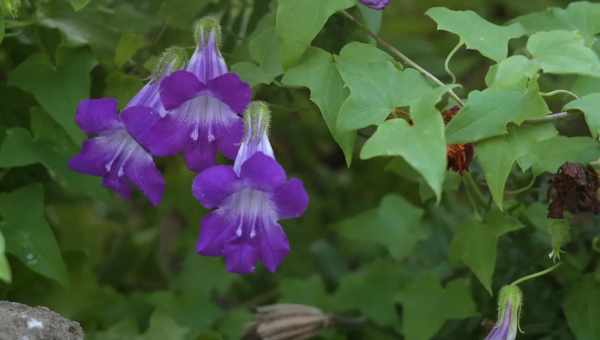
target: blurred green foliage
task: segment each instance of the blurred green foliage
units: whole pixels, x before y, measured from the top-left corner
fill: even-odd
[[[507,57],[501,43],[520,35],[510,28],[486,27],[491,40],[482,43],[471,35],[481,27],[471,15],[461,19],[473,28],[446,18],[445,10],[433,10],[428,15],[445,22],[440,29],[461,34],[467,47],[481,51],[459,50],[450,65],[463,87],[454,90],[468,101],[463,116],[447,127],[446,136],[453,142],[479,141],[477,159],[471,168],[471,186],[457,174],[438,171],[445,161],[443,122],[429,102],[417,100],[424,96],[440,98],[441,94],[414,71],[392,66],[390,55],[374,50],[371,37],[336,11],[354,6],[354,0],[309,0],[278,0],[151,0],[23,1],[17,11],[13,1],[2,0],[0,22],[0,289],[0,298],[48,307],[82,323],[89,339],[200,340],[239,339],[254,306],[279,302],[309,304],[348,317],[366,317],[362,323],[325,332],[322,339],[483,339],[496,317],[496,293],[502,285],[549,266],[548,252],[562,252],[563,266],[552,275],[524,284],[525,306],[519,339],[600,339],[600,275],[597,219],[586,215],[555,223],[546,218],[548,172],[554,172],[567,158],[587,162],[600,159],[600,150],[579,116],[554,124],[508,128],[493,118],[502,115],[517,123],[563,109],[567,96],[540,97],[539,90],[569,89],[583,95],[598,92],[600,66],[582,69],[561,60],[568,57],[597,61],[600,14],[575,5],[572,11],[546,10],[549,6],[565,7],[570,1],[516,0],[393,0],[382,16],[362,8],[349,10],[358,17],[363,15],[368,26],[445,82],[452,81],[444,69],[445,56],[459,41],[456,35],[439,30],[425,12],[435,6],[471,10],[496,25],[516,20],[532,38],[511,40],[510,51],[527,48],[541,63],[531,66],[526,58]],[[303,179],[311,198],[305,217],[284,223],[293,250],[277,273],[260,272],[244,277],[227,273],[221,259],[199,257],[194,251],[199,222],[205,212],[190,194],[193,175],[179,158],[163,159],[158,163],[167,181],[166,194],[159,208],[153,208],[139,195],[127,203],[102,188],[99,180],[71,172],[66,165],[84,137],[73,121],[77,101],[89,97],[114,96],[122,107],[145,82],[163,49],[176,45],[193,50],[192,23],[206,15],[219,16],[223,29],[223,53],[232,69],[253,85],[255,99],[268,101],[274,109],[271,136],[278,158],[290,174]],[[598,118],[589,112],[600,102],[593,94],[569,105],[587,112],[585,118],[597,138]],[[399,102],[416,112],[415,129],[403,121],[383,121]],[[500,207],[478,213],[476,192],[487,181],[491,191],[482,198]],[[383,92],[389,100],[376,107],[356,93]],[[376,83],[368,89],[361,80],[370,77],[389,79],[389,83]],[[551,73],[580,73],[563,77],[545,74],[532,86],[540,68]],[[382,124],[371,139],[339,126],[373,134],[372,124]],[[406,86],[406,92],[393,93],[390,82]],[[556,36],[542,33],[547,28],[566,30]],[[523,193],[518,192],[534,177],[535,185]],[[409,143],[427,138],[418,150]],[[368,117],[359,115],[366,106],[374,113]],[[520,107],[528,107],[528,117],[520,116]],[[382,155],[403,157],[360,160]],[[370,69],[359,69],[368,60]],[[560,44],[560,58],[553,55]],[[402,133],[403,141],[391,140]]]

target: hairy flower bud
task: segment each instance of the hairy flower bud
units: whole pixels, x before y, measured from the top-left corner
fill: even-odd
[[[214,17],[209,16],[201,19],[196,22],[194,26],[194,37],[196,42],[200,42],[200,46],[210,40],[209,39],[211,32],[214,32],[217,46],[221,46],[222,40],[222,32],[220,24],[218,19]]]
[[[259,101],[253,101],[248,107],[244,115],[244,134],[240,148],[234,164],[234,169],[239,172],[243,163],[257,152],[261,152],[271,158],[275,158],[273,150],[269,140],[268,135],[271,117],[270,109],[266,103]]]
[[[507,285],[502,288],[500,292],[498,311],[498,319],[494,327],[485,340],[515,340],[519,327],[519,320],[522,307],[522,291],[515,285]]]
[[[247,340],[292,340],[307,339],[316,336],[322,330],[333,325],[333,318],[314,307],[302,305],[290,304],[278,304],[268,306],[258,307],[256,315],[256,321],[248,326],[242,339]]]
[[[166,49],[161,55],[153,71],[152,76],[152,80],[158,80],[162,78],[166,75],[184,67],[186,64],[188,58],[188,54],[184,48],[176,46],[174,46]]]

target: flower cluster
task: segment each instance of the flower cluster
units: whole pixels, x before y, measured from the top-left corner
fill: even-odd
[[[209,256],[223,256],[230,271],[240,273],[254,272],[258,260],[269,270],[274,272],[290,250],[287,238],[278,220],[302,216],[308,204],[308,196],[301,181],[297,179],[287,180],[285,172],[275,159],[268,135],[270,113],[266,104],[260,102],[250,103],[252,95],[250,86],[229,70],[219,50],[220,28],[213,19],[204,19],[198,26],[196,34],[199,45],[183,70],[179,53],[165,53],[155,75],[126,106],[119,115],[115,98],[84,99],[77,108],[76,122],[90,137],[83,145],[80,153],[70,160],[69,166],[75,171],[104,178],[103,184],[126,198],[130,197],[132,185],[137,186],[155,206],[160,203],[165,183],[152,158],[183,154],[188,168],[198,174],[193,184],[193,194],[205,208],[215,209],[202,220],[197,252]],[[232,165],[215,165],[217,152],[236,162]]]

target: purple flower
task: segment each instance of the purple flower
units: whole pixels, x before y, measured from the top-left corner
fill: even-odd
[[[500,292],[499,305],[498,320],[496,324],[485,340],[515,340],[519,327],[519,320],[522,303],[522,294],[519,288],[515,285],[509,285],[502,288]]]
[[[177,71],[166,77],[160,82],[160,98],[168,114],[162,114],[158,111],[150,109],[131,111],[123,119],[134,127],[129,133],[155,156],[168,156],[183,152],[188,166],[191,170],[200,171],[214,164],[217,150],[221,151],[226,157],[233,159],[237,152],[243,132],[243,123],[241,117],[251,98],[251,90],[248,84],[242,82],[238,76],[232,73],[227,73],[227,66],[217,47],[217,33],[212,29],[208,35],[201,34],[200,45],[192,57],[185,71]]]
[[[76,121],[82,130],[92,137],[84,142],[80,153],[71,159],[69,163],[70,168],[76,171],[90,175],[103,177],[103,185],[115,191],[125,198],[129,198],[131,194],[131,185],[136,185],[155,206],[160,202],[164,188],[164,181],[161,174],[155,166],[152,156],[129,135],[127,122],[123,122],[118,114],[117,101],[111,98],[82,100],[77,108]],[[135,106],[124,111],[135,110],[142,106]]]
[[[262,262],[270,272],[274,272],[290,250],[288,240],[278,220],[296,218],[303,214],[308,204],[308,196],[301,181],[297,179],[287,179],[286,173],[273,157],[272,149],[267,137],[268,123],[268,109],[264,103],[252,103],[246,114],[245,121],[246,133],[233,167],[221,165],[208,168],[198,175],[193,184],[193,194],[206,209],[214,209],[201,221],[201,231],[197,246],[198,253],[208,256],[224,256],[229,271],[244,274],[253,272],[257,261]]]
[[[376,10],[382,10],[389,4],[390,0],[360,0],[360,2],[366,6]]]

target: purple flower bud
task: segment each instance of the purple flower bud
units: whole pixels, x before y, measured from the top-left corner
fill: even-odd
[[[498,319],[494,327],[485,340],[515,340],[519,328],[519,321],[522,304],[522,294],[520,289],[515,285],[509,285],[502,288],[500,292],[499,305]]]
[[[270,272],[274,272],[290,250],[288,240],[278,220],[296,218],[303,214],[308,204],[308,196],[301,181],[297,179],[288,179],[284,170],[276,161],[267,135],[269,114],[265,104],[253,103],[246,113],[245,120],[246,132],[234,166],[213,166],[200,173],[193,182],[193,194],[206,209],[214,209],[201,221],[201,231],[197,246],[198,253],[208,256],[224,256],[229,271],[244,274],[253,272],[258,261],[262,262]]]
[[[361,3],[370,8],[377,10],[382,10],[389,4],[390,0],[360,0]]]
[[[103,98],[101,99],[88,99],[81,101],[77,109],[76,120],[81,129],[92,137],[84,142],[81,152],[70,160],[69,167],[75,171],[95,176],[103,177],[103,185],[115,191],[125,198],[129,198],[131,194],[131,185],[138,186],[155,206],[160,202],[164,188],[164,181],[161,174],[155,166],[152,156],[128,134],[127,122],[123,122],[118,114],[117,101],[111,98]],[[136,106],[125,110],[135,110],[141,106]]]
[[[200,44],[184,71],[177,71],[164,78],[160,83],[160,99],[168,115],[151,108],[126,117],[137,128],[129,133],[155,156],[170,156],[183,151],[188,167],[192,170],[199,171],[215,164],[215,157],[218,149],[228,158],[233,159],[237,152],[243,132],[243,124],[241,116],[251,99],[251,88],[235,74],[227,72],[227,66],[217,47],[217,34],[214,29],[206,34],[201,34]]]

